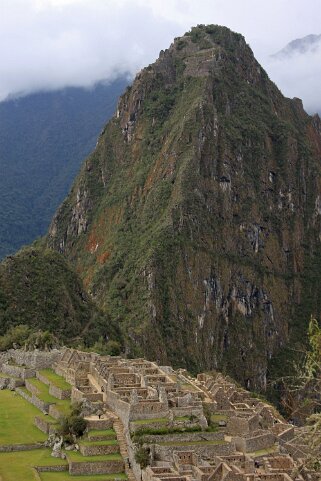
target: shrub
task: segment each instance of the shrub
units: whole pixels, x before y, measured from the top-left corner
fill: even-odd
[[[65,441],[69,442],[69,440],[73,435],[77,437],[81,437],[84,433],[87,427],[87,421],[80,415],[81,409],[81,403],[76,403],[72,408],[70,415],[62,417],[60,420],[60,431],[63,436]]]
[[[140,465],[141,469],[145,469],[150,463],[150,452],[149,448],[141,446],[141,447],[138,448],[135,453],[135,461]]]

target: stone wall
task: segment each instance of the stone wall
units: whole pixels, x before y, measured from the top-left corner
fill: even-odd
[[[3,373],[8,375],[11,377],[15,377],[19,378],[24,379],[30,378],[35,376],[35,371],[34,369],[8,364],[3,364],[1,369]]]
[[[117,394],[107,389],[105,393],[106,397],[106,401],[108,405],[121,419],[124,425],[127,425],[129,421],[130,405],[127,403],[121,400]]]
[[[138,403],[130,406],[129,417],[129,421],[144,419],[151,419],[155,417],[168,417],[169,412],[167,403],[147,401],[142,401]]]
[[[84,400],[84,395],[80,390],[73,386],[71,392],[71,399],[72,403],[80,402]]]
[[[108,474],[119,473],[124,471],[124,464],[122,460],[107,461],[95,462],[77,462],[69,460],[69,474],[74,475],[87,475],[104,474]]]
[[[185,433],[180,433],[166,434],[166,438],[162,435],[144,435],[144,440],[149,443],[154,444],[164,441],[172,442],[199,441],[206,441],[204,440],[213,441],[224,441],[224,432],[187,432]]]
[[[228,419],[227,426],[228,432],[233,435],[242,434],[246,434],[258,430],[259,428],[260,419],[258,415],[248,417],[250,416],[245,417],[239,416],[232,416]]]
[[[55,434],[57,430],[57,426],[53,423],[48,421],[44,418],[40,416],[35,416],[34,421],[35,426],[39,429],[46,434]]]
[[[50,384],[49,390],[49,394],[57,398],[58,399],[63,400],[70,399],[71,397],[71,389],[62,389],[52,384]]]
[[[0,370],[2,366],[2,365],[8,361],[10,357],[9,353],[7,351],[5,352],[1,352],[0,355]]]
[[[102,430],[109,429],[113,428],[113,419],[109,418],[111,419],[99,419],[101,420],[95,419],[88,419],[87,422],[87,426],[88,430]]]
[[[88,445],[80,444],[79,449],[80,447],[80,451],[83,456],[88,456],[105,455],[110,454],[119,453],[119,445],[117,444],[112,444],[110,445],[106,444]]]
[[[232,441],[232,443],[219,444],[195,445],[173,446],[165,446],[155,445],[155,454],[157,459],[161,460],[166,461],[172,457],[174,451],[180,451],[193,450],[202,457],[207,458],[211,458],[215,456],[223,456],[233,454],[235,451],[235,445]]]
[[[198,408],[198,406],[178,407],[180,408],[176,407],[172,408],[173,414],[174,412],[175,417],[185,416],[189,416],[193,415],[194,416],[199,417],[203,416],[203,408],[201,404]]]
[[[51,405],[48,403],[46,403],[38,398],[35,394],[32,393],[31,396],[20,388],[17,388],[16,391],[19,395],[21,395],[24,399],[32,404],[36,407],[41,411],[48,413],[50,409]]]
[[[238,451],[245,452],[249,452],[249,453],[269,448],[273,446],[276,440],[276,438],[274,434],[268,432],[253,437],[245,438],[241,437],[237,437],[233,438],[235,444]]]
[[[103,401],[103,394],[101,393],[85,393],[84,396],[88,401],[94,402],[99,401]]]
[[[290,441],[294,436],[294,426],[283,424],[276,424],[272,429],[273,433],[277,436],[279,440],[286,441]]]
[[[16,350],[12,349],[8,351],[9,357],[15,360],[16,364],[23,365],[36,369],[36,370],[49,368],[58,360],[60,356],[62,351],[55,349],[51,351],[40,351],[36,350],[32,351]]]
[[[69,468],[68,465],[53,465],[49,466],[35,466],[36,471],[39,472],[63,472],[68,471]]]
[[[50,416],[54,418],[55,419],[59,420],[63,415],[63,413],[57,408],[55,404],[51,404],[50,406],[49,404],[49,409],[48,411]]]
[[[35,443],[31,444],[25,444],[5,445],[0,445],[0,452],[4,452],[9,453],[7,452],[24,451],[28,451],[36,449],[41,449],[44,447],[43,443]]]

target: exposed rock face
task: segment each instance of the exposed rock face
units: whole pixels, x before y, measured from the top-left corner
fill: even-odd
[[[48,236],[48,245],[61,252],[70,259],[99,306],[105,308],[122,329],[128,354],[136,355],[141,353],[164,364],[169,362],[198,370],[215,368],[226,369],[250,388],[265,387],[268,364],[290,343],[298,342],[305,331],[310,314],[319,315],[321,183],[320,172],[321,147],[320,118],[306,115],[299,101],[284,98],[257,62],[242,36],[221,27],[209,26],[196,28],[175,42],[151,65],[138,74],[134,83],[120,99],[116,115],[103,131],[95,151],[86,161],[71,193],[55,215]]]

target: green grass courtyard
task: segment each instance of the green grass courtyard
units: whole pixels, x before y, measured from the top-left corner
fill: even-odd
[[[16,393],[9,390],[2,390],[0,393],[0,445],[19,444],[30,444],[38,442],[44,442],[48,437],[34,425],[34,417],[42,413],[38,409],[29,403]]]

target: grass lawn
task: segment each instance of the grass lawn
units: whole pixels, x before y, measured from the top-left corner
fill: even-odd
[[[35,407],[29,403],[20,396],[9,390],[0,390],[0,445],[13,444],[25,444],[45,441],[48,437],[43,433],[33,424],[35,416],[42,413]]]
[[[273,446],[269,448],[264,449],[253,452],[247,453],[249,454],[253,457],[256,457],[263,456],[277,452],[278,448],[275,444],[274,446]]]
[[[145,419],[132,421],[130,422],[137,425],[141,425],[153,423],[164,423],[168,422],[168,418],[155,418],[151,419]]]
[[[213,440],[205,441],[207,440],[201,441],[194,441],[190,440],[192,441],[168,441],[158,442],[157,444],[164,446],[183,446],[202,445],[219,445],[226,444],[226,441],[222,440]]]
[[[116,439],[116,432],[112,429],[106,429],[104,430],[90,430],[87,435],[89,437],[93,436],[100,437],[105,437],[109,439]]]
[[[45,369],[39,371],[42,376],[43,376],[54,385],[59,388],[63,390],[66,390],[71,389],[71,385],[61,376],[57,375],[52,369]]]
[[[57,402],[57,398],[49,394],[49,386],[43,383],[42,382],[35,378],[29,378],[28,380],[38,391],[37,397],[43,401],[46,402],[51,403],[55,403]]]
[[[70,461],[79,462],[86,462],[84,461],[92,462],[105,461],[112,460],[110,461],[118,460],[122,460],[121,454],[117,453],[105,455],[93,456],[83,456],[80,452],[74,451],[69,451],[65,453],[70,460]]]
[[[4,453],[0,453],[0,478],[3,481],[38,481],[32,466],[66,465],[68,463],[64,460],[51,457],[51,449],[38,449],[38,450]]]
[[[227,421],[227,416],[223,414],[212,414],[211,417],[211,421],[216,422],[223,421]]]
[[[126,481],[127,477],[125,473],[105,474],[101,475],[77,476],[72,476],[67,473],[69,472],[58,472],[56,473],[53,472],[49,473],[40,473],[40,477],[42,481],[108,481],[116,479],[121,479]]]
[[[192,392],[197,392],[198,390],[195,386],[189,383],[184,383],[180,385],[183,390],[194,391]]]

